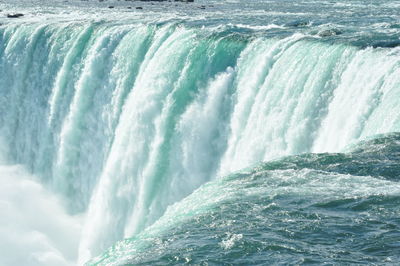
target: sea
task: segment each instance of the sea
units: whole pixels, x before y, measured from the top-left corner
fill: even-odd
[[[84,265],[400,265],[400,2],[396,0],[197,0],[188,3],[179,1],[83,0],[0,0],[0,266]]]

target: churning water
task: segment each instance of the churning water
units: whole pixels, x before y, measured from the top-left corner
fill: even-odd
[[[188,4],[179,2],[91,1],[6,1],[0,3],[0,188],[0,265],[57,265],[196,264],[351,264],[356,263],[395,264],[399,262],[400,235],[400,12],[398,1],[203,1]],[[21,18],[6,18],[7,13],[24,13]]]

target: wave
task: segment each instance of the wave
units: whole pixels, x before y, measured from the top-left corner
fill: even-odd
[[[206,183],[186,198],[168,208],[165,214],[154,224],[135,237],[121,241],[102,255],[86,264],[89,265],[124,265],[128,264],[143,265],[147,264],[158,265],[173,263],[205,264],[209,263],[226,264],[239,262],[245,264],[295,263],[388,263],[398,260],[397,248],[398,226],[397,216],[399,211],[400,187],[398,172],[400,143],[400,134],[391,134],[358,144],[348,153],[326,154],[307,154],[287,157],[273,162],[263,163],[220,179]]]

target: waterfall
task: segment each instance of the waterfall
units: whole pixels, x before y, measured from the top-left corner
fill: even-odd
[[[133,24],[121,25],[109,23],[47,22],[49,23],[11,24],[0,27],[0,119],[1,159],[13,164],[21,164],[41,180],[42,184],[62,197],[67,202],[69,214],[87,213],[79,247],[81,263],[97,255],[117,241],[137,234],[160,218],[168,206],[184,198],[205,182],[255,164],[285,156],[313,152],[338,152],[355,142],[377,134],[400,131],[400,50],[383,48],[362,48],[343,43],[334,43],[298,33],[282,38],[251,37],[238,33],[214,29],[191,28],[180,24]]]

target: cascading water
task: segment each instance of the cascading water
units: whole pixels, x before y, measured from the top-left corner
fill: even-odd
[[[138,235],[162,217],[168,207],[188,196],[204,183],[256,164],[286,156],[317,152],[340,152],[350,145],[378,134],[400,131],[400,54],[398,49],[361,47],[342,42],[325,41],[320,36],[301,33],[270,37],[249,34],[227,28],[198,28],[179,23],[134,23],[57,21],[53,22],[12,23],[0,26],[0,158],[3,164],[21,164],[47,188],[62,197],[70,215],[85,213],[84,224],[79,242],[79,264],[83,263],[105,251],[119,240]]]

